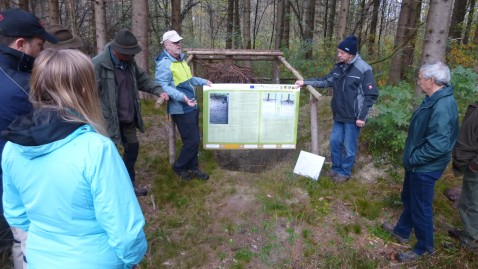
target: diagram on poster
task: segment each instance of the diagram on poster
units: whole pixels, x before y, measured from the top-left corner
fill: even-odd
[[[214,84],[210,87],[204,85],[203,108],[203,143],[205,149],[295,149],[297,134],[297,129],[299,105],[299,90],[292,85],[264,84]]]

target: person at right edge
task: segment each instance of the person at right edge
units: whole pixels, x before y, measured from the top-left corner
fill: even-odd
[[[457,142],[453,150],[453,170],[456,176],[463,176],[463,183],[458,207],[463,228],[463,230],[453,229],[447,231],[452,237],[459,239],[460,243],[463,248],[476,251],[478,248],[478,101],[476,103],[469,105],[464,117],[459,133]]]
[[[333,114],[333,125],[330,140],[330,146],[332,167],[327,174],[334,182],[339,183],[347,181],[350,178],[355,160],[358,147],[358,140],[360,129],[364,127],[366,122],[368,112],[378,98],[378,92],[373,74],[372,69],[360,56],[357,52],[357,39],[354,35],[350,35],[338,44],[337,56],[339,61],[334,66],[333,70],[327,75],[321,78],[315,78],[296,81],[295,85],[299,87],[309,85],[315,87],[324,88],[333,87],[333,97],[331,102],[331,106]]]
[[[156,81],[170,97],[167,109],[168,114],[170,114],[179,131],[183,145],[179,156],[172,166],[175,173],[184,181],[189,181],[193,178],[197,178],[203,180],[209,180],[209,175],[199,170],[198,165],[198,158],[200,138],[199,123],[199,109],[197,103],[196,94],[194,86],[206,85],[210,86],[213,84],[208,80],[197,77],[193,77],[190,68],[186,62],[185,56],[182,52],[181,36],[176,31],[172,30],[165,33],[161,42],[165,48],[163,52],[156,58]]]
[[[396,225],[389,223],[383,223],[382,228],[391,234],[401,243],[407,243],[413,229],[417,242],[411,251],[401,252],[396,255],[396,259],[400,262],[408,262],[413,261],[425,255],[433,255],[434,249],[433,202],[435,182],[440,178],[451,159],[451,152],[457,140],[459,127],[458,109],[453,93],[455,88],[450,85],[450,70],[442,61],[423,65],[419,70],[418,85],[425,94],[425,98],[412,115],[410,122],[402,160],[405,173],[401,196],[403,210]]]

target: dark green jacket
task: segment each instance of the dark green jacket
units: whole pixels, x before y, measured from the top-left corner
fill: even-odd
[[[99,94],[103,113],[107,127],[108,133],[112,140],[118,145],[121,141],[119,122],[117,107],[117,96],[116,81],[114,75],[114,65],[110,55],[110,44],[107,44],[102,53],[93,58],[93,63],[96,75]],[[139,91],[147,92],[159,96],[163,91],[159,85],[154,82],[144,70],[137,66],[136,62],[133,60],[131,63],[131,71],[134,83],[134,87],[133,92],[135,108],[135,123],[137,128],[142,132],[144,132],[144,126],[141,114],[140,100]]]
[[[451,152],[456,142],[459,128],[458,109],[453,93],[453,86],[445,86],[429,97],[426,97],[422,103],[413,114],[410,123],[403,156],[402,163],[406,171],[421,172],[434,172],[444,170],[451,158]]]
[[[478,173],[478,102],[469,105],[465,114],[459,133],[457,142],[453,150],[453,166],[455,175],[460,175],[465,172],[467,168],[474,173]]]

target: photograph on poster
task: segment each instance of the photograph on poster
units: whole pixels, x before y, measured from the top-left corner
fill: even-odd
[[[209,123],[212,124],[228,124],[229,120],[229,114],[228,116],[229,106],[229,94],[227,93],[211,93],[209,97],[210,98],[209,103]]]

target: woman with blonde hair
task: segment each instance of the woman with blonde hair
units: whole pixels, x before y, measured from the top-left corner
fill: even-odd
[[[10,226],[28,231],[25,254],[25,259],[29,269],[42,268],[131,268],[143,259],[147,246],[143,229],[145,221],[123,162],[114,144],[107,136],[97,93],[95,75],[91,61],[87,56],[76,50],[57,50],[47,49],[36,59],[32,73],[30,99],[35,109],[32,113],[16,120],[0,135],[8,141],[5,147],[2,160],[4,214]]]

